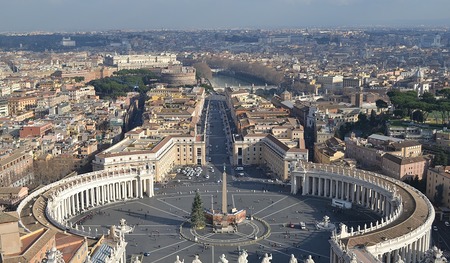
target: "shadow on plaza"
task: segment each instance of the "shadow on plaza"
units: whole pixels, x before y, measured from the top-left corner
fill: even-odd
[[[270,192],[279,192],[287,194],[291,193],[290,192],[290,188],[289,186],[281,185],[270,183],[263,182],[245,181],[235,181],[230,183],[232,186],[241,190],[250,190],[261,191],[266,190]]]
[[[142,212],[119,210],[120,209],[115,209],[115,211],[119,212],[124,213],[129,217],[141,220],[141,224],[147,224],[152,222],[155,223],[165,225],[179,225],[186,220],[181,218],[179,220],[173,219],[172,219],[165,217],[157,216],[153,214]]]

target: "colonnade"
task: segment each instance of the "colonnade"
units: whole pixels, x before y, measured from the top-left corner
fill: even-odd
[[[67,230],[72,231],[79,235],[84,235],[88,237],[93,237],[92,233],[81,231],[75,226],[75,229],[68,223],[71,218],[91,209],[111,203],[132,199],[143,198],[144,194],[150,197],[154,196],[154,178],[152,169],[141,170],[139,169],[117,169],[113,170],[105,170],[79,175],[65,179],[44,187],[26,198],[24,201],[29,202],[38,195],[48,196],[47,204],[45,210],[46,216],[51,223],[63,230]]]
[[[379,255],[378,258],[380,261],[388,263],[393,263],[397,262],[399,258],[403,259],[405,263],[406,262],[421,262],[425,255],[425,251],[429,249],[431,240],[431,234],[429,230],[426,234],[405,246]]]
[[[354,178],[335,175],[329,175],[322,173],[308,173],[307,177],[305,174],[304,183],[302,189],[302,195],[311,195],[333,199],[338,199],[354,203],[367,208],[384,216],[393,213],[395,208],[392,202],[393,196],[385,190],[372,184],[358,180]]]
[[[425,252],[430,248],[431,228],[434,217],[434,210],[430,202],[423,194],[400,181],[377,174],[356,169],[345,168],[328,165],[307,163],[296,163],[291,172],[291,194],[297,194],[300,190],[302,195],[310,195],[333,199],[344,200],[371,210],[381,215],[382,219],[374,224],[370,223],[370,228],[358,227],[356,232],[352,229],[348,232],[345,225],[340,232],[333,235],[331,240],[330,263],[347,263],[356,261],[367,262],[380,262],[393,263],[401,259],[405,262],[412,263],[420,262],[424,258]],[[413,212],[420,205],[422,213]],[[408,203],[408,211],[404,210],[404,204]],[[357,245],[364,240],[363,246]],[[415,225],[414,229],[404,225],[408,226]],[[401,220],[396,220],[405,214]]]
[[[145,190],[146,196],[153,196],[153,181],[149,179],[134,178],[136,179],[123,180],[114,182],[105,181],[105,182],[81,185],[70,191],[63,192],[59,194],[57,202],[53,202],[53,207],[50,213],[54,220],[62,222],[80,213],[98,206],[102,206],[117,201],[125,201],[129,199],[143,198]]]

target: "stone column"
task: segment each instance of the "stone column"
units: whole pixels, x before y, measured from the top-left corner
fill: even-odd
[[[312,176],[312,195],[315,195],[317,185],[316,187],[316,177],[314,176]]]
[[[75,215],[75,208],[74,195],[71,195],[70,198],[70,204],[71,216]]]
[[[320,176],[316,178],[317,180],[316,186],[317,188],[317,196],[322,196],[322,185],[321,181],[322,181]]]
[[[297,186],[296,181],[297,183],[297,176],[296,178],[295,173],[291,173],[291,179],[290,177],[291,187],[291,194],[297,194],[298,189]]]
[[[111,201],[110,184],[111,183],[106,184],[105,189],[105,201],[108,203],[112,202]]]
[[[95,205],[95,199],[94,201],[95,189],[93,188],[89,189],[91,190],[90,193],[90,204],[93,208]]]
[[[115,184],[111,183],[109,185],[109,201],[112,202],[114,201],[114,193],[115,195],[114,189],[114,185]]]
[[[143,187],[142,183],[143,184],[142,180],[140,176],[138,176],[138,198],[142,198],[143,196]]]
[[[302,194],[303,196],[307,194],[306,189],[306,183],[307,177],[306,173],[303,173],[302,177],[299,177],[301,178],[297,180],[301,180],[302,190]]]
[[[412,255],[411,250],[411,244],[409,244],[407,245],[406,254],[406,262],[411,262]]]
[[[391,263],[391,252],[387,252],[386,255],[386,263]]]
[[[116,195],[115,187],[115,183],[111,183],[110,186],[110,198],[111,202],[114,202],[115,200],[115,193]]]
[[[357,204],[361,202],[360,197],[360,192],[361,186],[360,186],[356,184],[355,185],[355,192],[356,200],[355,200]]]
[[[79,210],[79,197],[77,192],[74,196],[75,213],[76,215]]]
[[[418,251],[417,247],[418,243],[417,240],[413,242],[412,247],[412,261],[415,262],[416,262],[417,258],[417,251]]]
[[[339,182],[338,180],[334,180],[335,184],[335,189],[334,198],[339,198],[339,194],[338,196],[339,192],[338,193],[339,186]]]
[[[85,199],[85,190],[84,190],[80,192],[80,198],[81,196],[80,200],[81,198],[80,206],[80,210],[84,210],[85,206],[85,201],[84,203]]]
[[[154,195],[154,186],[153,175],[151,175],[147,181],[147,194],[149,197],[153,197]]]

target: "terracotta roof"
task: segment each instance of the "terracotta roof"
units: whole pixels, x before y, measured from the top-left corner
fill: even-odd
[[[411,164],[412,163],[425,162],[425,160],[422,156],[414,157],[401,157],[387,153],[383,155],[383,159],[384,158],[393,162],[399,165]]]
[[[409,141],[395,142],[391,144],[395,149],[399,150],[405,147],[419,146],[423,145],[422,144],[416,141],[408,140]]]
[[[0,187],[0,194],[17,194],[21,192],[24,187]]]
[[[290,148],[282,142],[272,135],[270,134],[269,134],[265,137],[268,139],[272,141],[273,142],[283,150],[287,152]]]
[[[295,147],[296,148],[291,148],[287,151],[290,152],[308,152],[308,150],[306,149],[297,148]]]

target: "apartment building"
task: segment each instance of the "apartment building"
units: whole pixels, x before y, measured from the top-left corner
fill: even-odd
[[[52,128],[53,127],[52,123],[49,123],[40,122],[36,123],[32,123],[28,125],[23,126],[20,130],[19,133],[20,138],[39,137],[41,137],[48,133]]]
[[[343,159],[345,155],[345,142],[335,137],[331,137],[323,142],[314,144],[314,162],[319,163],[330,164],[339,161]]]
[[[440,200],[442,203],[442,207],[450,208],[450,166],[435,166],[437,167],[427,169],[427,175],[426,196],[432,201],[436,201],[435,198],[438,192],[442,191],[442,200]]]
[[[384,174],[390,177],[400,180],[411,180],[416,178],[420,180],[426,175],[426,171],[428,167],[428,163],[425,158],[421,156],[411,157],[404,157],[395,155],[393,154],[387,153],[383,155],[381,168]]]
[[[154,170],[156,181],[164,181],[175,166],[190,165],[202,165],[206,164],[205,155],[206,147],[202,136],[186,135],[172,135],[162,138],[160,137],[148,136],[143,129],[136,129],[125,134],[125,138],[115,145],[96,155],[92,163],[94,171],[113,168],[120,168],[139,167],[143,169],[149,168]]]
[[[386,175],[401,180],[406,180],[416,178],[422,179],[429,164],[429,160],[428,160],[422,156],[422,147],[420,143],[413,141],[406,141],[396,138],[381,135],[373,134],[366,139],[362,138],[358,138],[353,135],[345,141],[346,146],[345,153],[347,158],[355,159],[361,166],[369,168],[379,169]]]
[[[0,187],[11,187],[26,186],[31,183],[34,177],[33,174],[33,160],[31,152],[24,149],[20,149],[11,150],[4,153],[0,156]]]
[[[276,178],[283,180],[287,180],[290,175],[290,169],[292,162],[299,160],[308,160],[308,150],[304,148],[299,148],[297,144],[294,146],[285,143],[271,134],[263,133],[258,134],[249,134],[244,136],[238,135],[233,135],[233,165],[237,166],[258,165],[264,165],[269,168]]]
[[[446,149],[448,149],[450,146],[450,131],[446,129],[444,129],[444,130],[436,132],[436,140],[435,140],[437,145]]]
[[[9,114],[14,115],[16,115],[20,113],[31,109],[35,107],[36,107],[37,97],[33,96],[26,96],[24,97],[12,97],[8,98],[8,108]]]

